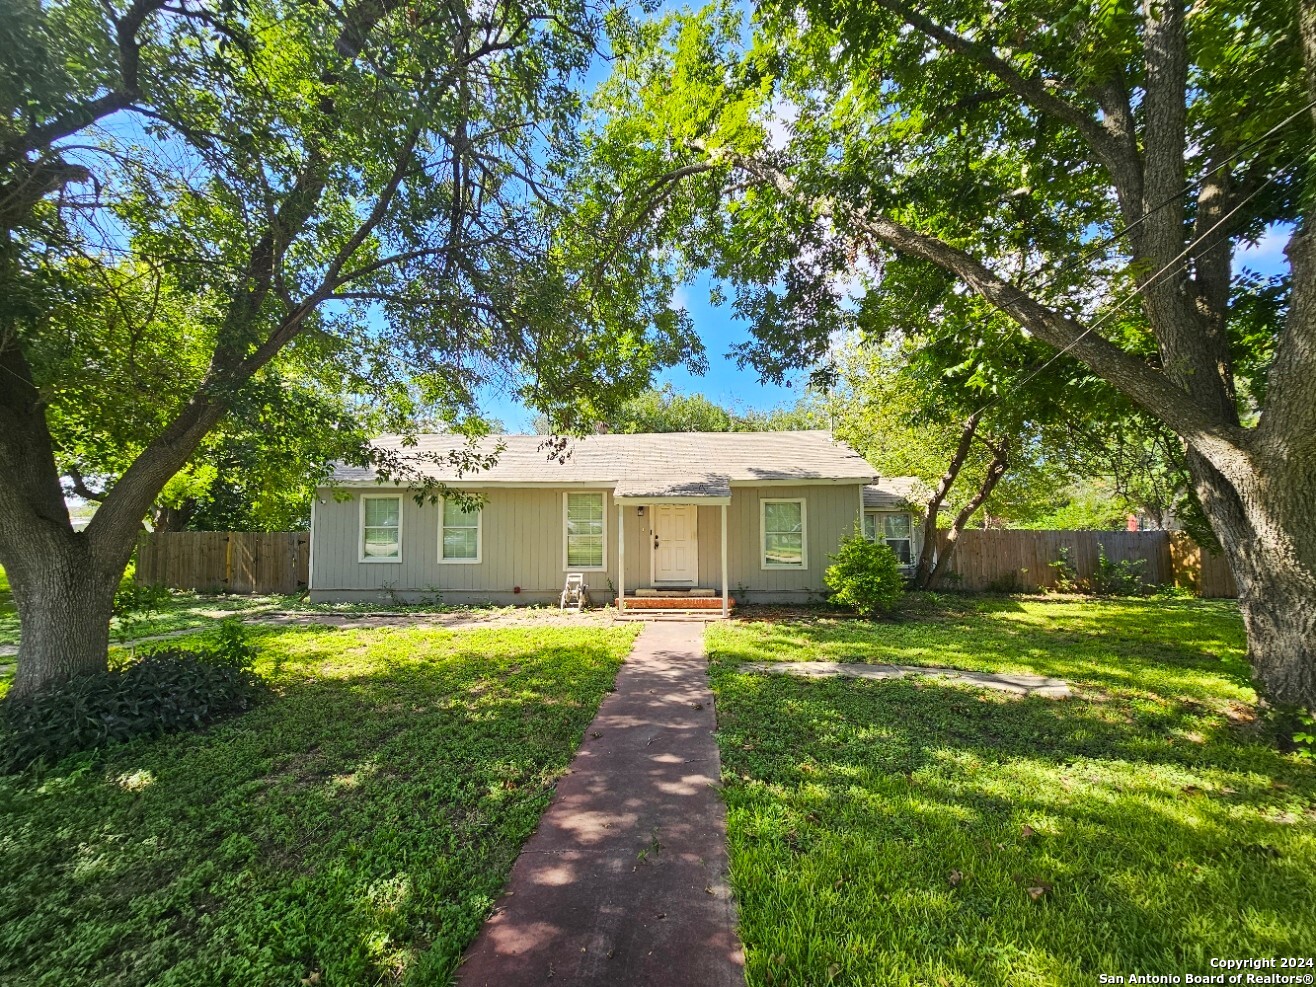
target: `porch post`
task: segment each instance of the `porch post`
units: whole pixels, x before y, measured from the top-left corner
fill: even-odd
[[[618,502],[618,599],[616,603],[619,613],[624,611],[625,578],[624,559],[624,548],[625,544],[624,527],[625,506]]]
[[[727,556],[728,534],[727,530],[728,518],[728,505],[724,503],[721,507],[721,520],[720,529],[721,551],[722,616],[726,619],[729,615],[728,560]]]

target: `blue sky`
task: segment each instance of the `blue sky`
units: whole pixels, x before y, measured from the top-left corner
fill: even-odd
[[[790,388],[760,382],[755,371],[737,368],[735,360],[729,353],[734,344],[746,341],[749,337],[748,323],[738,318],[730,305],[714,306],[709,303],[711,280],[705,275],[694,284],[680,287],[672,300],[690,313],[696,330],[704,346],[709,370],[704,376],[696,376],[682,367],[671,368],[657,375],[654,386],[669,384],[676,390],[685,393],[702,393],[717,404],[740,411],[763,410],[794,403],[801,392],[802,383]],[[502,392],[490,391],[482,396],[483,413],[501,421],[508,432],[531,432],[535,415]]]

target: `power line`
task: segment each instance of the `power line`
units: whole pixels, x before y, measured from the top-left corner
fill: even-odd
[[[1082,251],[1079,256],[1063,263],[1061,268],[1078,260],[1085,260],[1100,250],[1113,244],[1161,210],[1167,207],[1197,188],[1210,177],[1226,167],[1260,144],[1268,140],[1289,124],[1316,106],[1315,98],[1278,123],[1265,133],[1244,144],[1235,152],[1175,193],[1146,211],[1137,219]],[[1039,291],[1061,274],[1059,269],[1048,281],[1038,286]],[[1262,187],[1274,179],[1270,177]]]
[[[1271,175],[1200,236],[1192,241],[1174,258],[1139,285],[1116,302],[1113,307],[1021,381],[1011,387],[1010,391],[999,394],[982,406],[975,414],[980,414],[998,403],[1011,393],[1016,393],[1077,345],[1087,336],[1114,317],[1126,304],[1155,285],[1170,272],[1177,270],[1183,260],[1221,227],[1228,222],[1249,202],[1275,181],[1276,175]],[[1276,173],[1281,175],[1297,164],[1305,156],[1305,152],[1300,154]],[[1226,242],[1228,238],[1226,234],[1201,251],[1201,256]]]
[[[1278,133],[1285,127],[1316,106],[1316,99],[1312,99],[1259,136],[1247,142],[1229,156],[1189,183],[1184,188],[1147,210],[1140,217],[1099,241],[1084,248],[1075,256],[1064,259],[1050,275],[1029,291],[1035,296],[1052,285],[1068,268],[1086,261],[1100,251],[1111,245],[1158,212],[1190,193],[1207,179]],[[1275,180],[1273,174],[1242,202],[1247,201]],[[981,355],[985,356],[999,351],[1005,341],[999,340]],[[935,339],[914,352],[921,352],[935,344]],[[1280,173],[1288,170],[1301,156],[1281,169]],[[1000,396],[985,404],[984,409],[992,406]]]

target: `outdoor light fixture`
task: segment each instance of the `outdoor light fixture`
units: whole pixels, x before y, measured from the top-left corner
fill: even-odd
[[[636,512],[638,517],[643,517],[645,514],[645,505],[641,505],[637,506],[637,510]]]

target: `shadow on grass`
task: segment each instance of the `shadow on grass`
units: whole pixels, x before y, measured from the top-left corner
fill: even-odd
[[[939,600],[924,605],[928,618],[897,623],[875,623],[851,619],[732,626],[715,629],[710,636],[710,653],[716,661],[823,660],[948,666],[986,672],[1028,672],[1065,679],[1088,689],[1151,696],[1173,696],[1212,704],[1253,702],[1241,623],[1236,606],[1198,601],[1107,600],[1079,602],[990,598],[942,605]]]
[[[1019,700],[931,681],[800,680],[739,674],[722,664],[715,669],[734,882],[740,901],[750,984],[874,983],[909,984],[1092,984],[1098,973],[1206,973],[1211,956],[1284,955],[1316,940],[1316,913],[1304,903],[1316,899],[1316,769],[1250,739],[1227,719],[1169,699],[1114,702]]]
[[[280,698],[247,715],[202,733],[128,745],[62,764],[55,772],[0,781],[0,875],[7,892],[0,908],[0,983],[159,982],[295,984],[311,976],[321,985],[419,981],[444,983],[487,912],[629,646],[630,632],[542,629],[531,634],[306,633],[262,638],[280,667]]]

